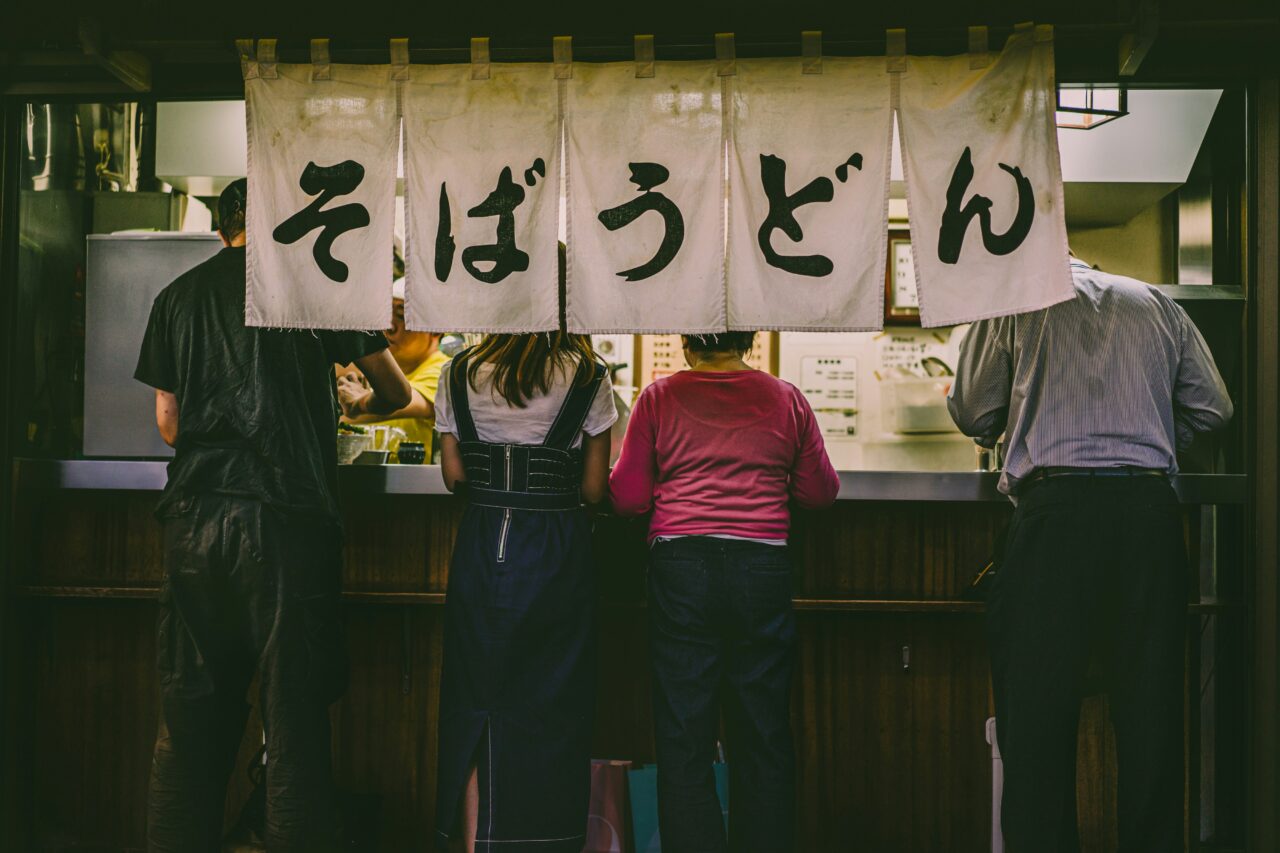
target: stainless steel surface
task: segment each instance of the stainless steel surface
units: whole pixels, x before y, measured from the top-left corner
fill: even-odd
[[[108,235],[127,230],[155,229],[162,232],[170,232],[181,227],[186,196],[178,193],[160,192],[98,192],[93,195],[93,234]]]
[[[1179,190],[1177,196],[1177,283],[1184,285],[1204,285],[1213,283],[1213,185],[1204,160],[1193,168],[1186,182]]]
[[[83,190],[85,174],[83,139],[77,110],[73,104],[27,104],[25,126],[22,133],[24,188],[40,191],[53,190]]]
[[[1155,287],[1169,297],[1177,301],[1207,300],[1244,302],[1246,298],[1244,290],[1241,286],[1224,285],[1190,284],[1185,285],[1167,284],[1155,285]]]
[[[839,500],[865,501],[976,502],[1008,502],[997,490],[998,472],[937,472],[841,471]],[[15,461],[15,484],[19,490],[79,489],[96,490],[158,491],[165,487],[167,463],[154,461],[60,460],[19,459]],[[439,465],[355,465],[339,467],[339,482],[344,492],[357,496],[388,494],[447,495]],[[1244,475],[1187,474],[1174,477],[1174,486],[1184,504],[1245,504],[1249,479]]]
[[[158,293],[180,274],[215,254],[222,244],[214,233],[148,233],[142,234],[92,235],[87,238],[85,357],[84,450],[86,456],[169,457],[173,452],[161,439],[155,425],[154,391],[132,378],[152,302]]]

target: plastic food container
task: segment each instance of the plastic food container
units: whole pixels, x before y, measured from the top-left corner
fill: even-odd
[[[912,377],[885,380],[883,391],[885,427],[897,433],[908,434],[954,432],[956,427],[949,413],[946,401],[953,377],[933,377],[925,378]]]
[[[359,434],[340,431],[337,435],[337,459],[339,464],[352,464],[356,458],[364,451],[372,448],[372,436],[365,434]]]

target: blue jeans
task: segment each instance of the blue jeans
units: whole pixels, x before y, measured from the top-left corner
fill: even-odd
[[[790,720],[790,700],[796,630],[791,606],[792,574],[788,548],[746,541],[690,537],[657,543],[652,549],[649,579],[649,633],[652,665],[660,831],[663,853],[716,853],[728,849],[738,853],[776,853],[793,849],[795,814],[795,761]],[[712,769],[722,710],[726,725],[730,787],[728,845]]]

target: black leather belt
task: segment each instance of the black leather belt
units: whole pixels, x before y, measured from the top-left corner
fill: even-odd
[[[1066,477],[1082,478],[1155,477],[1168,480],[1168,473],[1162,469],[1155,469],[1130,466],[1121,466],[1090,468],[1085,467],[1046,466],[1036,469],[1019,482],[1019,491],[1045,480]]]

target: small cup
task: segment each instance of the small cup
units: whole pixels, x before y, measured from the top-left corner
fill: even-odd
[[[398,459],[401,464],[422,464],[425,460],[425,445],[420,442],[414,442],[402,441],[399,445],[397,452]]]

